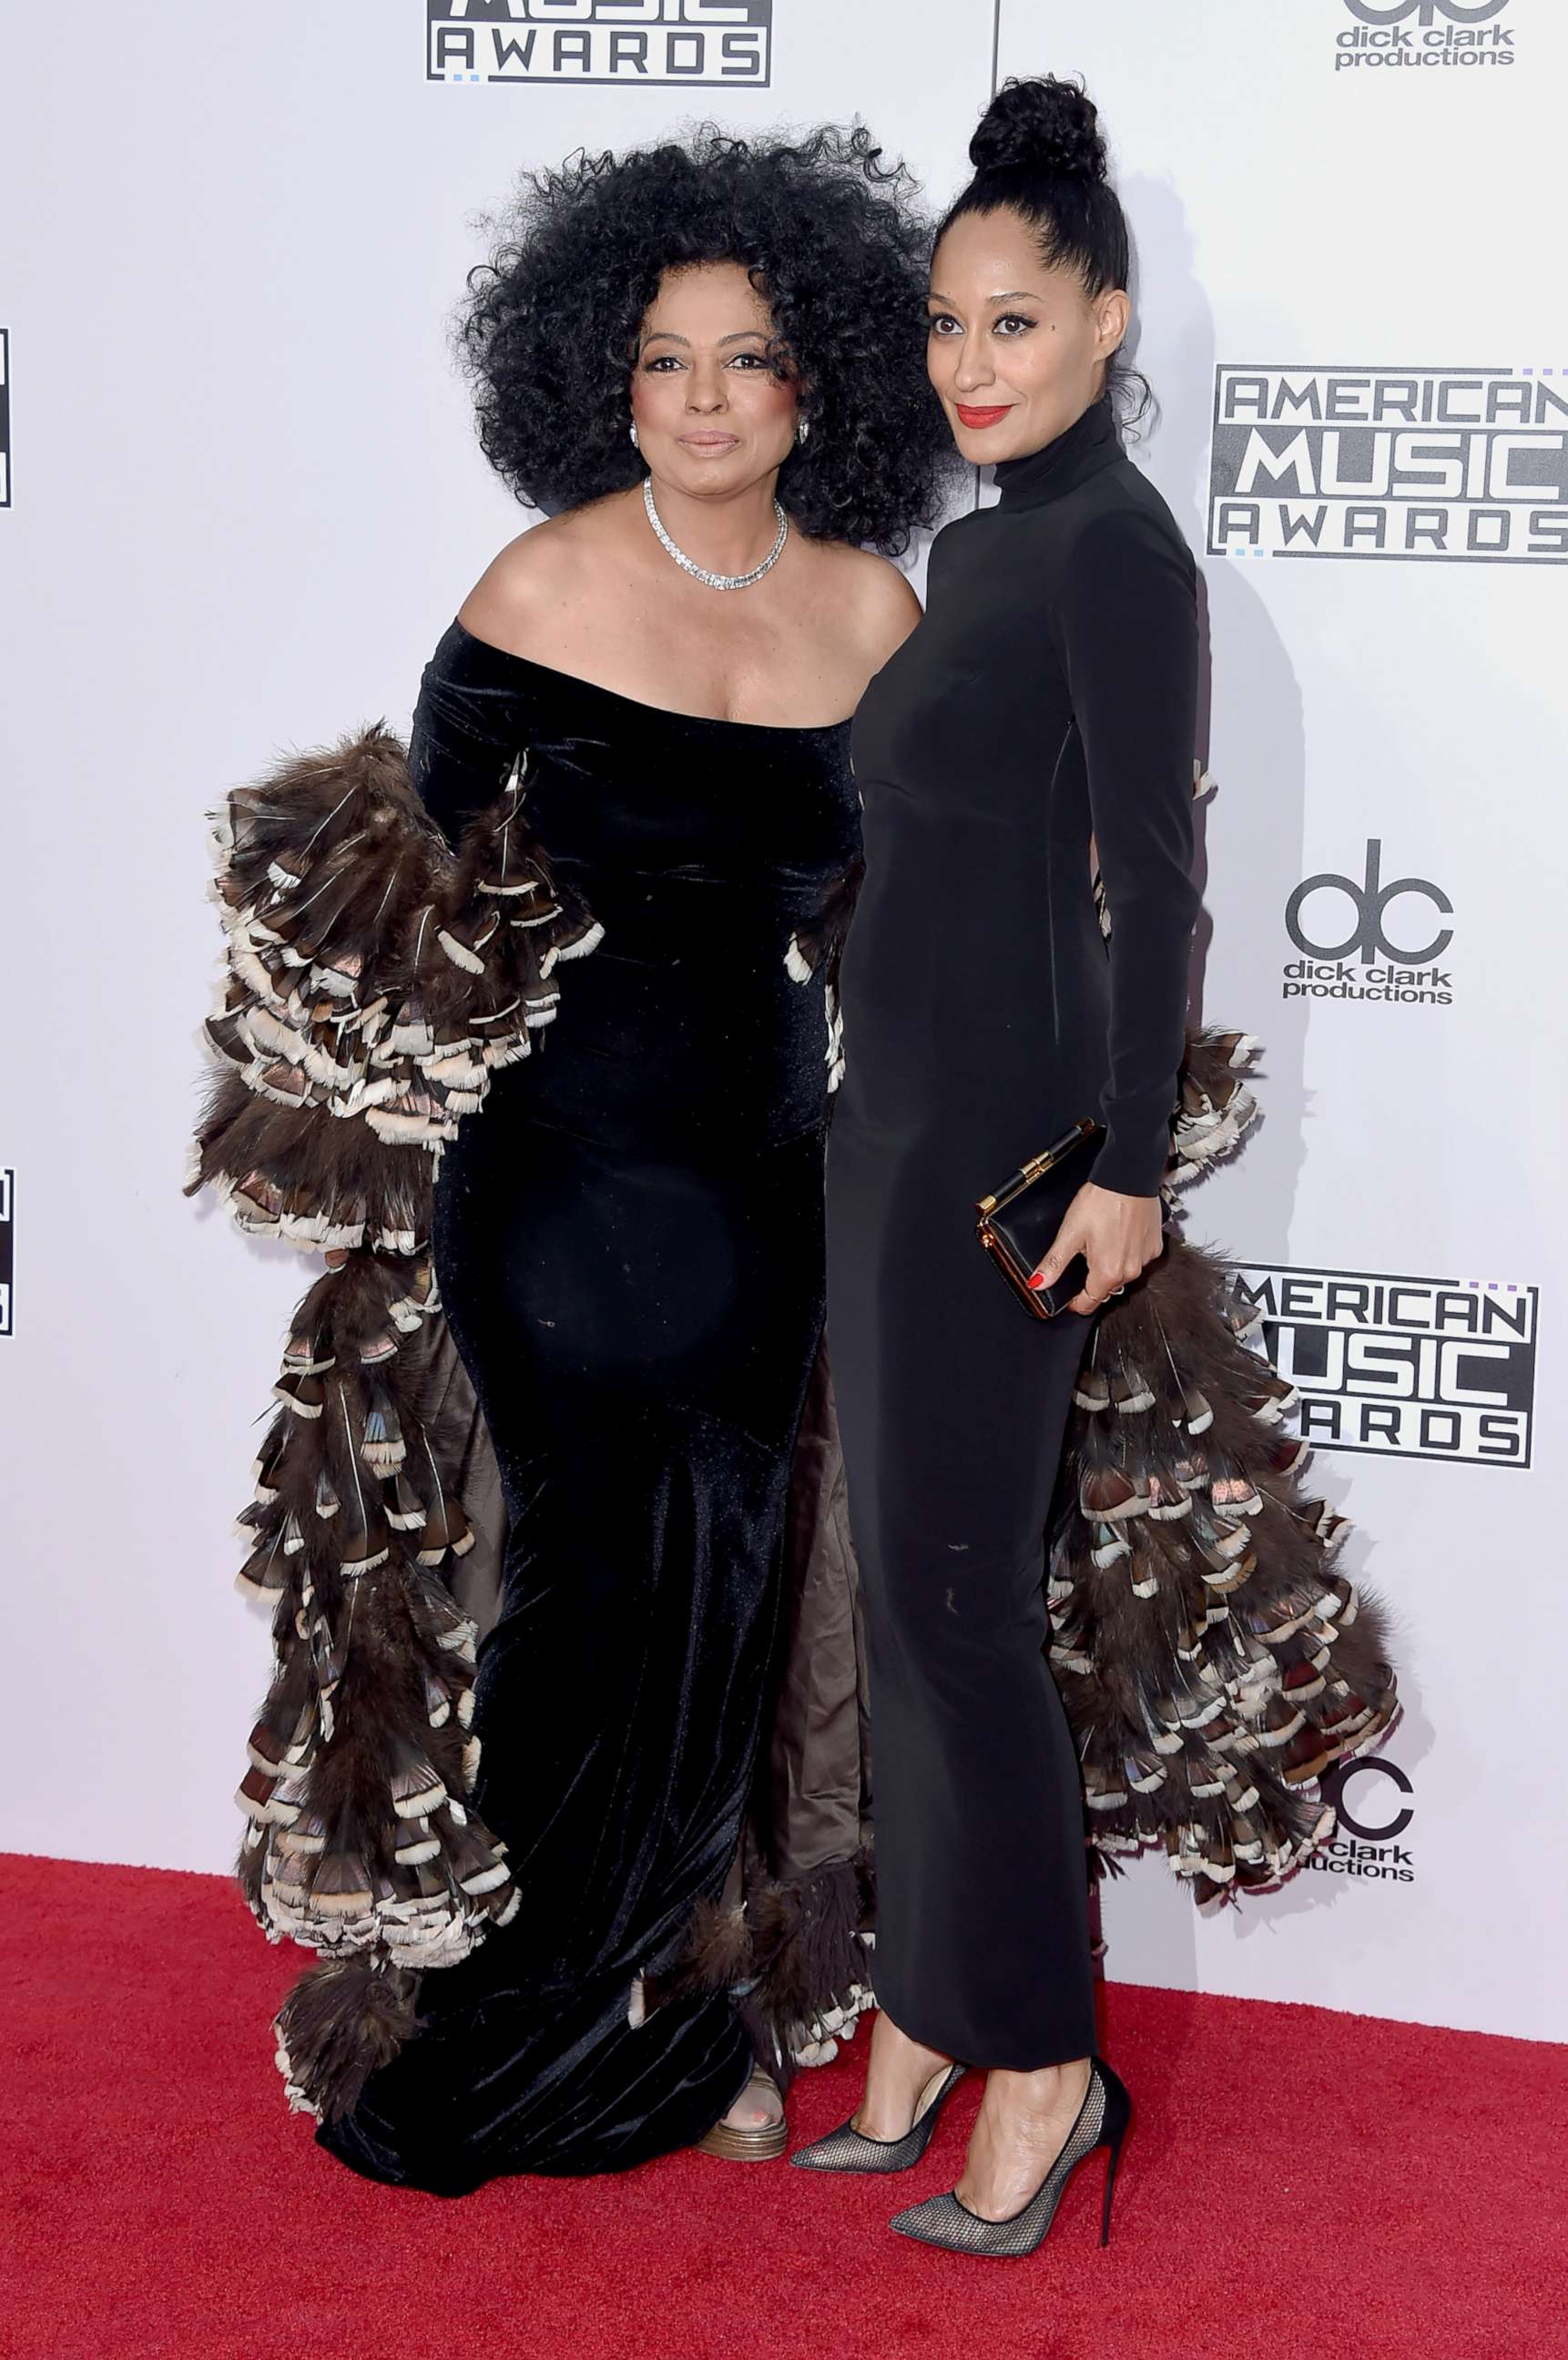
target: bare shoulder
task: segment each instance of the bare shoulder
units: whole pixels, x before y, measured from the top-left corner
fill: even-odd
[[[499,552],[466,598],[457,619],[476,636],[517,654],[528,654],[558,632],[561,620],[590,589],[615,520],[605,514],[613,503],[605,500],[540,522],[517,537]]]
[[[817,543],[817,549],[821,565],[821,593],[825,607],[835,627],[848,634],[865,650],[872,670],[880,667],[922,619],[922,609],[913,587],[896,565],[882,556],[842,543]]]

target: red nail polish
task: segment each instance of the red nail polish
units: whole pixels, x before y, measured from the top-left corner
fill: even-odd
[[[1047,1283],[1043,1273],[1036,1271],[1027,1278],[1026,1284],[1031,1290],[1038,1291],[1044,1288]]]

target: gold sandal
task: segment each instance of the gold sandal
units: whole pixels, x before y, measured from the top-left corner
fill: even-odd
[[[787,2126],[781,2114],[778,2121],[752,2127],[735,2126],[721,2119],[696,2143],[697,2151],[737,2161],[760,2161],[775,2159],[784,2154],[788,2138]],[[760,2067],[752,2071],[741,2097],[757,2089],[780,2097],[777,2083]]]

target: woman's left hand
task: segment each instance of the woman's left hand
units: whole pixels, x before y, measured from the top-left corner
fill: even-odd
[[[1085,1288],[1068,1304],[1068,1309],[1089,1316],[1157,1259],[1162,1248],[1161,1202],[1158,1196],[1133,1196],[1108,1191],[1089,1181],[1082,1185],[1069,1206],[1049,1251],[1039,1263],[1029,1283],[1036,1289],[1052,1284],[1077,1252],[1084,1255],[1089,1266]]]

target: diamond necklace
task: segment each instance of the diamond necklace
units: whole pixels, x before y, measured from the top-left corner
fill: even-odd
[[[680,549],[671,537],[657,512],[650,476],[643,479],[643,499],[648,519],[664,550],[687,574],[708,587],[720,591],[737,591],[752,585],[770,571],[784,552],[789,529],[787,517],[776,497],[773,504],[777,523],[777,535],[770,552],[756,567],[741,574],[729,575],[703,568]]]

